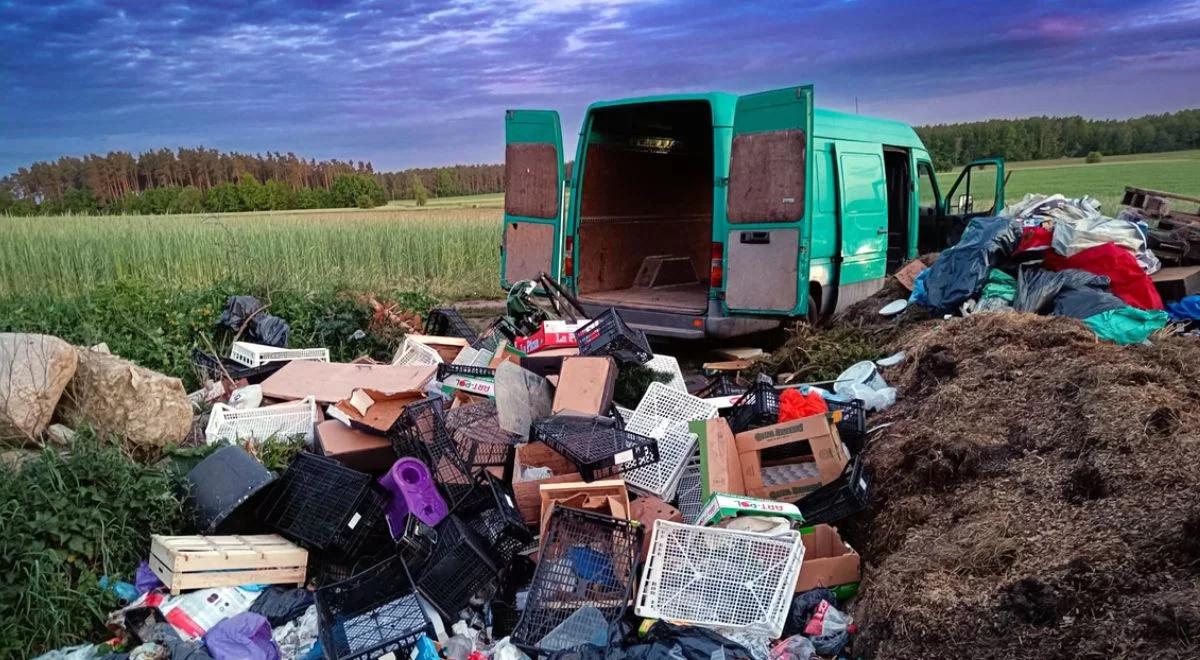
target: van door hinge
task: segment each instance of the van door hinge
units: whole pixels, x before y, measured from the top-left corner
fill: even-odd
[[[728,187],[729,177],[717,177],[715,181],[715,186],[720,188],[724,188]]]

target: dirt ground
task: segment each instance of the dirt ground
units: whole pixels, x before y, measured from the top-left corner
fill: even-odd
[[[866,456],[875,476],[872,510],[843,530],[866,560],[863,588],[854,612],[862,630],[854,652],[875,658],[1200,658],[1200,384],[1200,342],[1186,337],[1159,340],[1149,347],[1122,347],[1100,342],[1077,320],[1007,313],[894,325],[894,348],[906,349],[907,361],[884,374],[901,392],[896,405],[870,420],[870,426],[888,425],[870,441]]]

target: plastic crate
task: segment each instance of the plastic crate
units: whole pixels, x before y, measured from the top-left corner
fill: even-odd
[[[685,466],[678,481],[675,505],[682,515],[683,523],[695,525],[703,507],[701,481],[701,468],[698,451],[695,451]]]
[[[494,351],[490,351],[485,349],[476,349],[468,346],[461,349],[452,362],[453,365],[459,365],[473,367],[487,367],[491,362],[494,357]]]
[[[804,547],[799,532],[791,531],[777,536],[713,527],[704,527],[657,520],[654,526],[648,557],[643,571],[635,612],[640,617],[662,619],[694,625],[742,631],[775,639],[781,636],[804,554]]]
[[[304,436],[306,443],[311,444],[314,436],[314,427],[319,417],[314,397],[308,397],[302,400],[240,411],[220,402],[214,405],[205,430],[206,443],[211,444],[220,440],[240,441],[244,439],[265,440],[272,437],[285,437]]]
[[[445,422],[445,412],[441,398],[431,397],[406,407],[400,418],[389,435],[398,456],[403,457],[410,456],[422,460],[430,469],[448,505],[454,507],[473,490],[475,483],[472,473],[463,460]]]
[[[768,383],[756,383],[735,403],[728,416],[730,427],[735,434],[754,428],[778,423],[779,411],[780,391]],[[855,399],[845,402],[826,399],[826,403],[830,411],[841,411],[841,418],[837,423],[839,436],[853,454],[858,455],[866,446],[866,414],[863,400]]]
[[[860,399],[853,399],[845,402],[827,399],[826,402],[831,410],[841,411],[842,415],[841,419],[837,424],[839,435],[852,454],[856,456],[866,449],[867,441],[866,410],[864,401]]]
[[[246,379],[249,384],[258,384],[283,367],[287,362],[270,362],[257,367],[248,367],[228,358],[221,358],[198,349],[193,349],[192,360],[194,365],[204,380],[219,381],[227,376],[234,380]]]
[[[580,608],[597,608],[610,626],[622,618],[630,602],[642,540],[643,529],[638,523],[568,507],[554,506],[542,544],[542,549],[521,617],[512,635],[514,643],[534,653],[551,650],[540,647],[541,641],[564,622]]]
[[[436,308],[429,311],[425,320],[424,327],[426,334],[441,336],[451,336],[466,339],[469,344],[475,342],[479,337],[456,309],[450,308]]]
[[[838,479],[817,489],[795,503],[803,516],[806,525],[833,524],[865,509],[868,503],[871,476],[864,464],[861,456],[857,456]]]
[[[633,329],[624,323],[615,309],[609,308],[595,317],[587,324],[575,332],[580,356],[596,356],[609,355],[620,362],[643,364],[651,360],[653,356],[648,340],[642,331]]]
[[[444,362],[437,350],[408,336],[403,343],[400,350],[392,363],[393,366],[430,366],[439,365]]]
[[[677,359],[674,357],[666,355],[655,354],[644,366],[658,372],[665,372],[671,374],[671,379],[665,383],[667,386],[682,392],[687,393],[687,389],[682,372]]]
[[[451,376],[463,376],[475,378],[495,379],[495,369],[467,364],[460,364],[456,363],[446,364],[438,364],[437,371],[437,380],[442,381]],[[472,350],[468,348],[466,350]]]
[[[485,350],[494,353],[502,340],[511,343],[519,334],[517,329],[506,317],[499,317],[480,333],[477,340],[471,343],[470,347],[479,350]]]
[[[745,393],[746,388],[739,386],[735,383],[725,374],[721,373],[711,378],[702,389],[697,392],[696,396],[704,399],[720,397],[726,397],[740,395]]]
[[[588,416],[558,415],[539,420],[533,424],[533,432],[536,438],[546,444],[576,465],[584,481],[594,481],[658,462],[660,458],[657,440],[622,429],[612,418]]]
[[[499,576],[499,570],[493,560],[489,544],[458,515],[450,515],[436,526],[437,540],[430,557],[415,583],[419,591],[448,621],[458,620],[460,611],[468,606],[476,593],[492,588]]]
[[[716,417],[718,410],[716,406],[701,399],[673,389],[661,383],[652,383],[631,417],[627,421],[625,430],[657,439],[660,458],[659,462],[626,472],[623,477],[628,484],[639,490],[656,496],[665,501],[674,501],[676,490],[683,468],[695,451],[697,437],[686,429],[690,421]]]
[[[485,467],[503,467],[507,473],[511,470],[517,444],[525,441],[520,435],[504,430],[500,425],[495,401],[484,401],[452,409],[446,413],[445,423],[459,454],[471,474]]]
[[[325,348],[291,349],[244,342],[233,342],[231,348],[230,359],[248,367],[258,367],[268,363],[301,360],[329,362],[329,351]]]
[[[318,619],[318,634],[326,659],[353,660],[383,657],[386,653],[396,658],[406,658],[422,634],[435,639],[435,627],[425,613],[414,589],[412,579],[403,561],[396,556],[344,580],[318,589],[315,595]]]
[[[507,566],[521,549],[533,542],[534,536],[526,525],[516,504],[516,499],[512,487],[485,470],[481,470],[475,477],[475,488],[459,504],[452,513],[461,517],[488,543],[499,567]]]
[[[365,540],[387,534],[384,514],[385,496],[373,488],[373,477],[344,466],[336,461],[308,453],[300,453],[269,493],[259,509],[259,518],[276,531],[310,549],[355,557],[362,550],[371,550]]]

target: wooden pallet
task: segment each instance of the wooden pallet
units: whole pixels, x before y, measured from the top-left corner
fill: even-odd
[[[301,586],[305,585],[308,551],[278,535],[190,536],[171,536],[153,535],[149,562],[152,570],[174,595],[182,590],[255,584],[272,584],[289,583]]]

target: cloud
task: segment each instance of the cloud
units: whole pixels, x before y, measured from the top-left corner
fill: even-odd
[[[586,104],[596,100],[668,92],[718,89],[741,92],[812,82],[820,105],[867,111],[916,123],[964,120],[1003,114],[1071,113],[1092,116],[1125,116],[1200,104],[1200,1],[1103,0],[1084,7],[1019,0],[1001,5],[930,0],[907,2],[827,0],[783,8],[773,0],[515,0],[416,2],[281,0],[269,3],[214,2],[196,5],[170,0],[154,4],[13,0],[0,4],[0,82],[7,94],[0,108],[0,173],[65,153],[205,144],[214,148],[245,151],[294,151],[308,156],[366,160],[385,168],[503,159],[503,110],[516,106],[561,109],[568,150]]]

